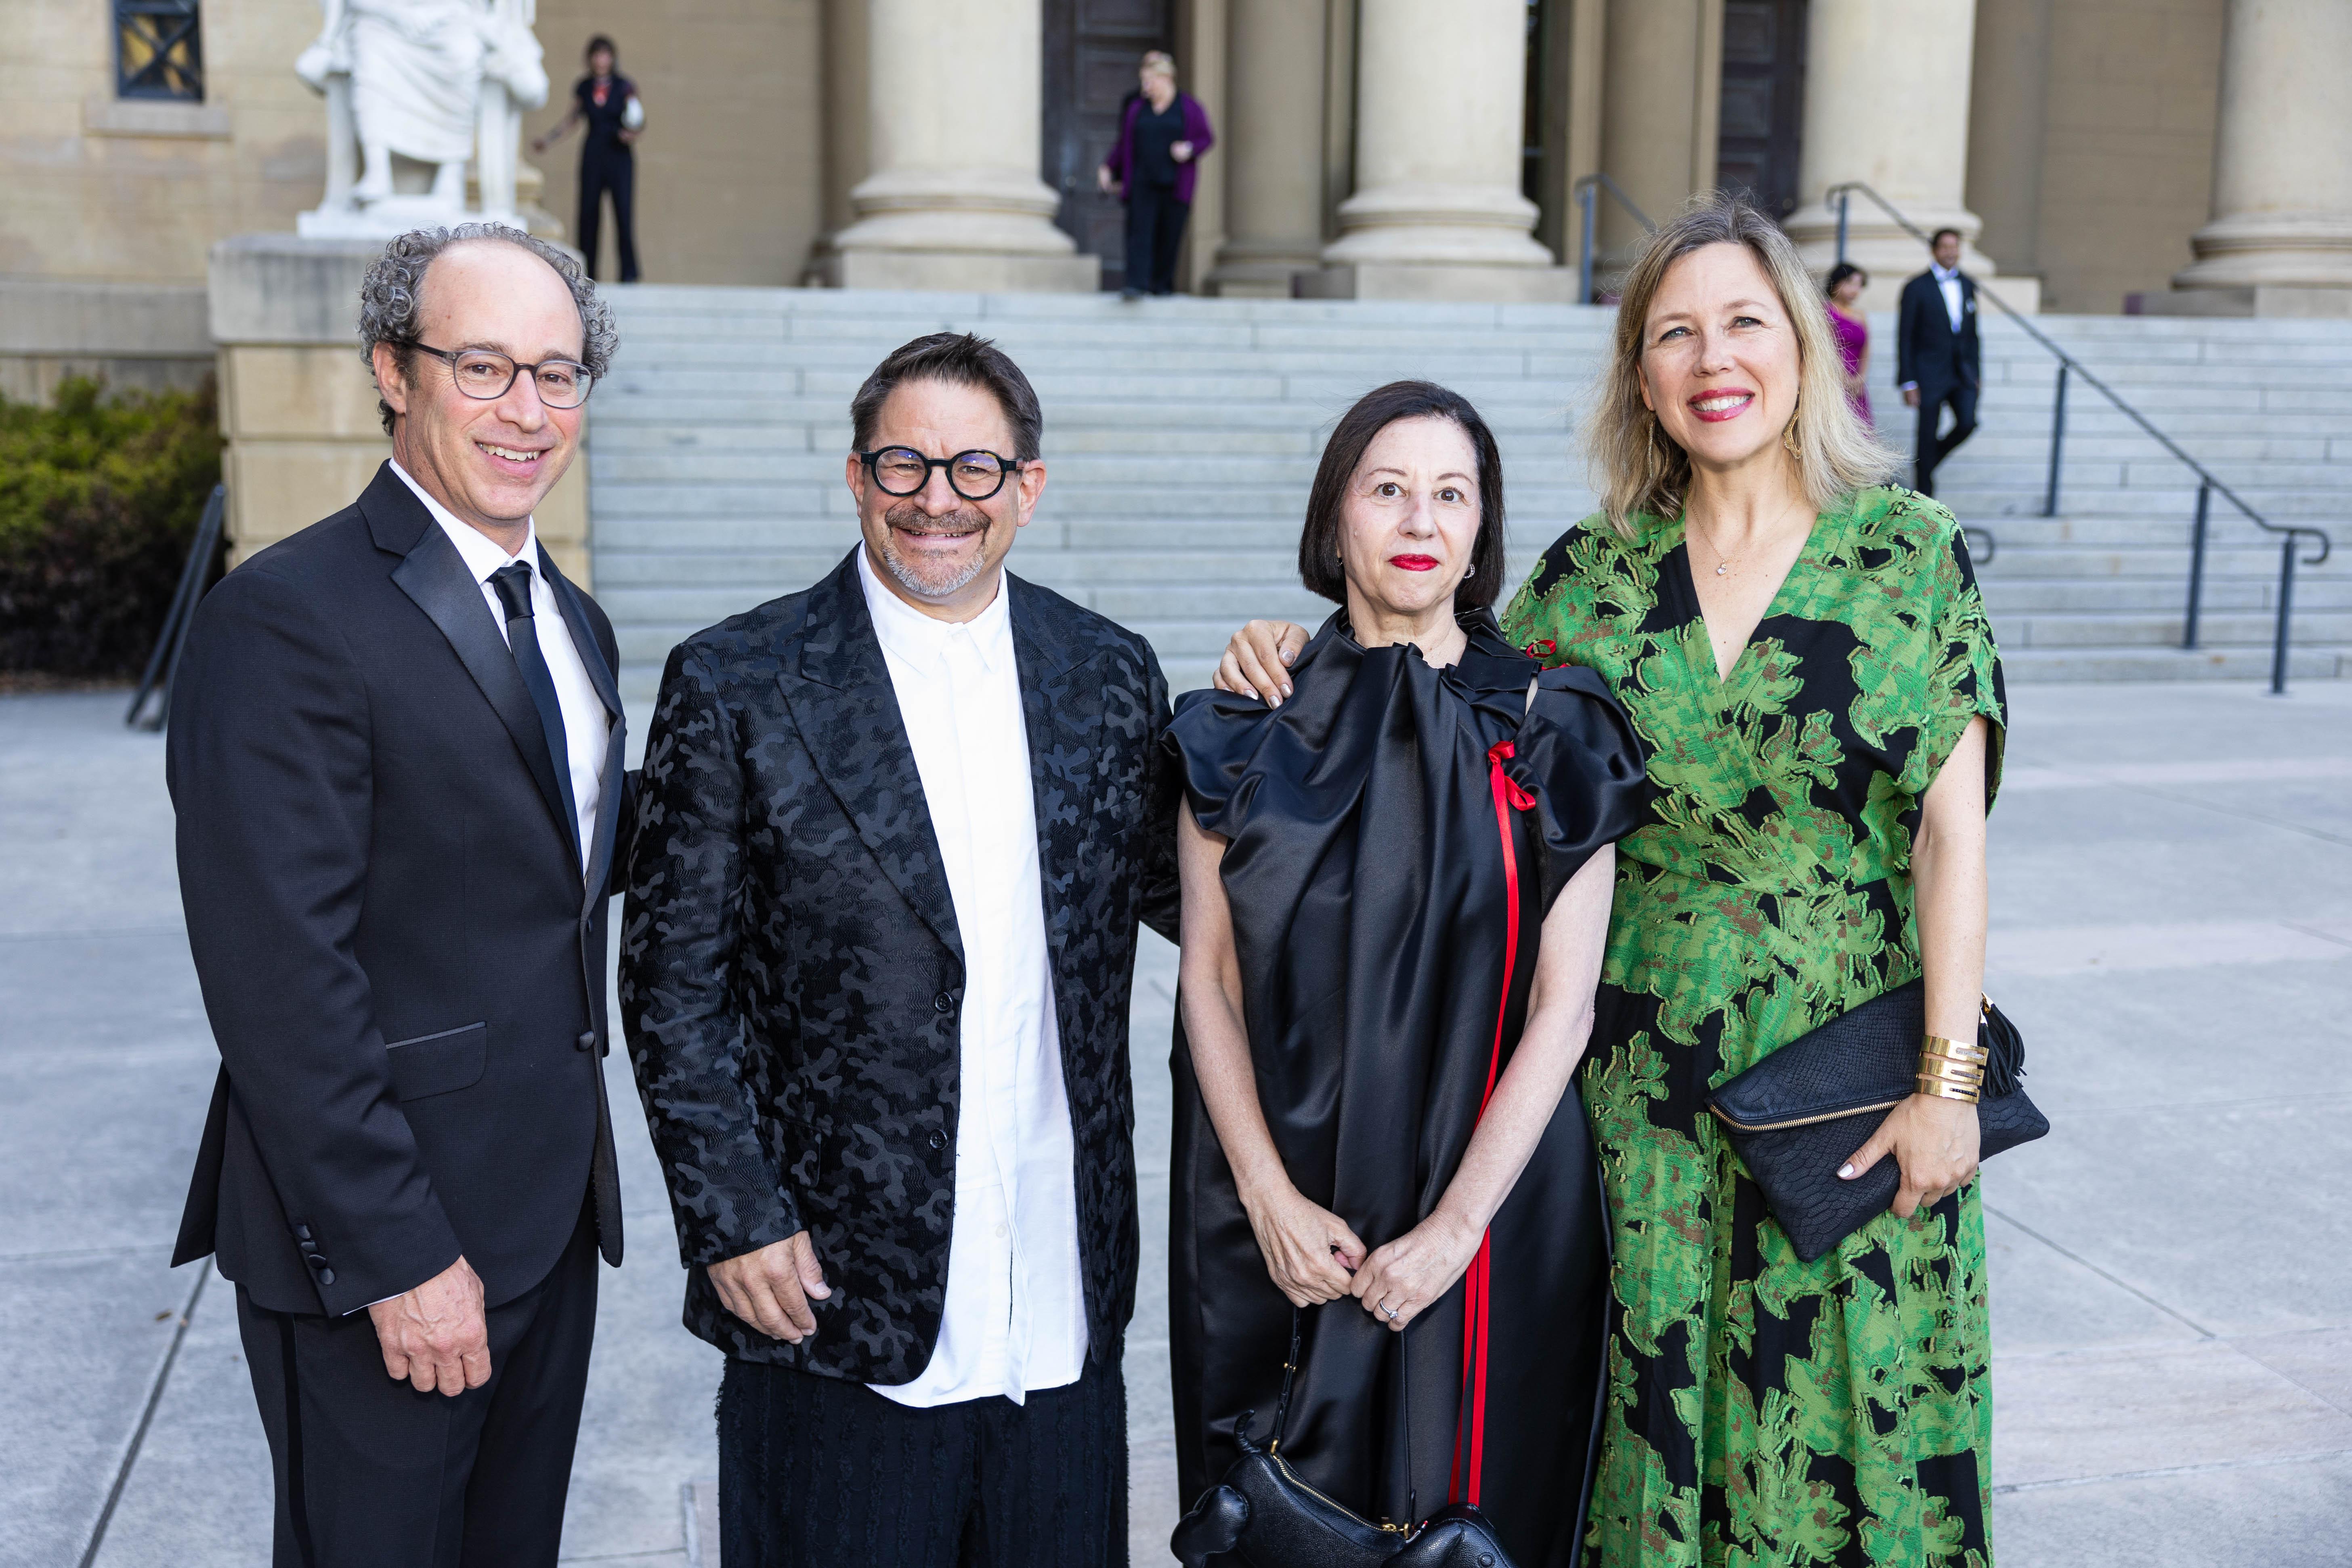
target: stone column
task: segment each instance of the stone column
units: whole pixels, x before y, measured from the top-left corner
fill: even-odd
[[[1226,159],[1226,237],[1209,283],[1219,295],[1288,298],[1294,275],[1318,268],[1321,247],[1326,0],[1246,0],[1229,8],[1228,111],[1215,155]]]
[[[824,0],[820,18],[822,125],[824,147],[822,232],[814,243],[802,278],[804,284],[822,286],[827,279],[827,265],[834,257],[835,237],[857,221],[851,193],[869,174],[868,26],[866,0]]]
[[[1604,59],[1608,88],[1601,112],[1602,144],[1597,169],[1609,174],[1652,221],[1664,224],[1695,194],[1715,186],[1721,80],[1722,0],[1609,0],[1605,16]],[[1646,235],[1633,216],[1604,194],[1599,199],[1596,226],[1604,271],[1613,273]]]
[[[1813,0],[1810,13],[1801,162],[1806,203],[1785,224],[1817,274],[1825,273],[1836,258],[1836,211],[1823,199],[1830,185],[1856,179],[1872,186],[1924,232],[1950,227],[1962,235],[1964,268],[1980,279],[1993,276],[1996,265],[1974,246],[1982,223],[1965,205],[1976,0]],[[1870,272],[1866,309],[1892,310],[1906,279],[1927,268],[1927,250],[1864,196],[1853,198],[1846,256]],[[2038,291],[2028,279],[2000,292],[2021,309],[2032,309]]]
[[[2340,0],[2230,0],[2226,16],[2210,222],[2191,237],[2198,260],[2174,278],[2175,298],[2148,307],[2201,313],[2352,316],[2352,95],[2344,79],[2346,63],[2352,60],[2352,6]]]
[[[1361,0],[1359,20],[1354,193],[1338,210],[1341,237],[1322,250],[1326,271],[1300,286],[1326,295],[1423,300],[1568,300],[1575,280],[1531,235],[1538,209],[1520,193],[1527,37],[1525,0]]]
[[[831,254],[819,261],[827,282],[843,287],[974,290],[1092,291],[1099,285],[1099,264],[1052,223],[1059,198],[1040,178],[1042,45],[1040,0],[995,0],[986,6],[958,0],[871,0],[868,8],[868,165],[871,171],[849,194],[858,220],[835,236]]]
[[[2052,46],[2053,0],[1979,0],[1968,160],[1967,205],[1981,216],[1980,245],[2012,274],[2039,275],[2040,208],[2047,115],[2048,62]]]

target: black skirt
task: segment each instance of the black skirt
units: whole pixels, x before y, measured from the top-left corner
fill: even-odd
[[[1632,727],[1596,676],[1574,668],[1538,673],[1480,612],[1463,618],[1471,642],[1457,665],[1435,670],[1411,647],[1364,649],[1335,615],[1294,666],[1294,696],[1278,710],[1214,691],[1184,694],[1172,728],[1197,821],[1229,841],[1222,873],[1233,916],[1257,1094],[1291,1181],[1376,1247],[1402,1235],[1435,1208],[1469,1143],[1489,1081],[1507,1064],[1523,1024],[1540,925],[1554,898],[1591,854],[1635,827],[1649,791]],[[1309,1484],[1368,1517],[1402,1522],[1475,1494],[1522,1568],[1574,1560],[1605,1364],[1607,1233],[1590,1132],[1572,1087],[1491,1227],[1484,1356],[1465,1355],[1466,1290],[1459,1282],[1399,1336],[1348,1298],[1314,1310],[1280,1452]],[[1181,1483],[1188,1504],[1236,1458],[1235,1425],[1254,1411],[1253,1437],[1268,1441],[1292,1311],[1269,1278],[1193,1078],[1179,1016],[1169,1300]],[[1516,959],[1505,969],[1517,884]]]

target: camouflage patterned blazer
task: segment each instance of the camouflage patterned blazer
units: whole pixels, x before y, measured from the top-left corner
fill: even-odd
[[[963,958],[944,867],[853,552],[826,580],[695,635],[671,653],[648,737],[618,982],[632,1056],[688,1266],[687,1326],[730,1354],[861,1382],[903,1383],[927,1365],[940,1332],[952,1209]],[[1180,783],[1160,745],[1170,713],[1165,679],[1143,638],[1009,573],[1010,616],[1033,767],[1047,934],[1076,1159],[1076,1203],[1091,1357],[1115,1363],[1134,1301],[1139,1244],[1127,1021],[1139,920],[1176,936],[1175,811]],[[814,1305],[819,1331],[799,1347],[771,1339],[723,1310],[702,1266],[808,1230],[834,1294]]]

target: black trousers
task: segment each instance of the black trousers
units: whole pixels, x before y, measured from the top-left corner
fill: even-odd
[[[1163,296],[1173,292],[1179,251],[1190,205],[1176,199],[1172,187],[1156,187],[1129,184],[1127,200],[1124,275],[1125,288]]]
[[[1022,1406],[1000,1396],[924,1409],[903,1407],[859,1384],[730,1358],[725,1368],[718,1410],[722,1559],[730,1568],[1122,1568],[1128,1563],[1128,1472],[1125,1391],[1120,1368],[1092,1362],[1077,1384],[1029,1394]]]
[[[608,192],[612,197],[619,259],[619,281],[635,282],[640,277],[634,238],[633,199],[634,161],[631,153],[599,152],[592,147],[583,151],[579,174],[578,237],[591,279],[598,278],[603,196]]]
[[[1933,477],[1936,468],[1975,432],[1979,389],[1958,382],[1932,383],[1923,381],[1918,387],[1920,399],[1917,413],[1915,489],[1922,495],[1933,496]],[[1948,435],[1937,435],[1942,410],[1948,403],[1954,413],[1955,423]]]
[[[236,1291],[240,1331],[271,1456],[276,1487],[275,1568],[550,1568],[556,1563],[596,1311],[597,1258],[593,1220],[585,1211],[572,1239],[548,1277],[520,1298],[488,1310],[491,1380],[455,1396],[422,1393],[387,1374],[370,1314],[333,1318],[268,1311]]]

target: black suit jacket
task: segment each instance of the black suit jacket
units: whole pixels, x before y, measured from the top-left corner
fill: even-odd
[[[670,656],[648,740],[621,957],[620,993],[627,1035],[688,1268],[687,1326],[730,1353],[856,1381],[901,1384],[927,1365],[940,1332],[953,1203],[964,963],[945,868],[853,552],[828,579],[692,637]],[[1010,574],[1005,584],[1033,770],[1045,921],[1075,1148],[1077,1220],[1091,1358],[1115,1365],[1135,1296],[1138,1230],[1128,1017],[1139,919],[1176,936],[1175,812],[1180,782],[1160,742],[1170,716],[1164,677],[1142,637]],[[797,1347],[770,1339],[723,1310],[703,1268],[806,1229],[834,1292],[814,1306],[818,1332]]]
[[[619,1206],[602,1076],[607,889],[623,813],[625,740],[611,625],[541,555],[612,726],[592,861],[585,879],[533,701],[478,584],[442,529],[387,464],[355,505],[254,556],[205,596],[173,689],[167,755],[187,931],[222,1062],[173,1262],[217,1252],[221,1268],[268,1310],[340,1315],[416,1286],[465,1255],[495,1306],[538,1283],[572,1236],[592,1187],[604,1256],[620,1260]]]
[[[1959,278],[1962,299],[1961,326],[1956,334],[1951,325],[1948,310],[1932,270],[1907,279],[1901,296],[1898,315],[1897,385],[1918,384],[1924,389],[1960,385],[1973,388],[1980,386],[1980,349],[1976,284],[1963,273]]]

